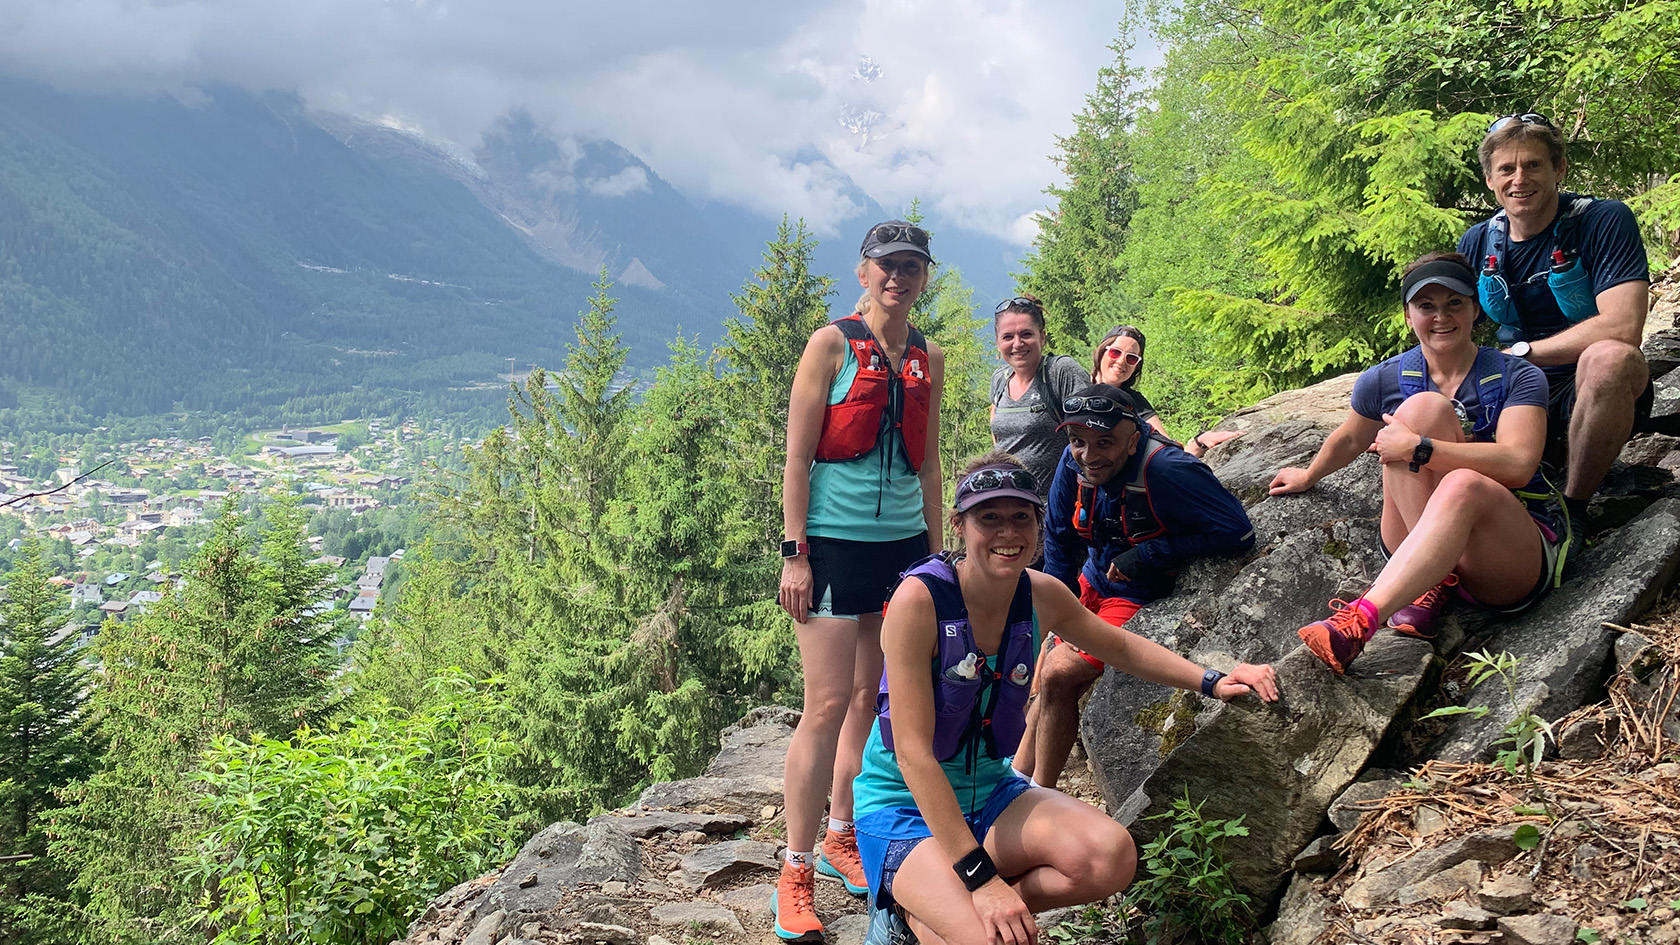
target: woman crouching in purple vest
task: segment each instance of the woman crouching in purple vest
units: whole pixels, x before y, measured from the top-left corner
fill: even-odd
[[[1087,610],[1060,581],[1026,568],[1037,552],[1043,505],[1031,475],[1010,455],[995,451],[969,463],[959,476],[949,525],[965,554],[939,554],[913,565],[891,598],[881,636],[886,661],[874,725],[854,787],[857,839],[870,894],[871,924],[867,944],[906,941],[910,931],[924,944],[985,942],[1026,945],[1038,938],[1033,912],[1101,900],[1131,884],[1137,854],[1127,830],[1102,811],[1052,789],[1032,787],[1008,762],[1021,738],[1041,624],[1056,627],[1062,636],[1118,669],[1141,678],[1226,700],[1252,690],[1268,701],[1278,698],[1272,667],[1239,664],[1229,676],[1208,672],[1157,644],[1110,625]]]

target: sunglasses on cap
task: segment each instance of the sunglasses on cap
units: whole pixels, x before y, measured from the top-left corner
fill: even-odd
[[[1126,417],[1132,416],[1131,410],[1125,405],[1109,397],[1100,395],[1076,396],[1067,397],[1063,402],[1064,414],[1088,413],[1101,415],[1116,413]]]
[[[1544,116],[1537,113],[1523,113],[1503,116],[1493,121],[1488,128],[1486,134],[1490,135],[1514,123],[1529,124],[1549,128],[1555,127],[1551,121]]]
[[[884,223],[873,228],[866,239],[866,243],[884,244],[896,242],[909,242],[924,250],[928,249],[930,237],[927,231],[918,226],[904,224]]]
[[[1120,359],[1124,361],[1127,365],[1135,365],[1141,363],[1142,356],[1135,352],[1122,351],[1122,350],[1112,346],[1104,349],[1104,357],[1111,360]]]
[[[1012,309],[1019,309],[1031,312],[1042,312],[1042,304],[1039,300],[1029,297],[1021,296],[1007,299],[999,303],[994,310],[995,315],[1000,314]]]
[[[1027,492],[1037,493],[1036,479],[1028,472],[1020,469],[987,468],[976,471],[965,478],[958,488],[963,493],[985,492],[1003,488],[1012,488]]]

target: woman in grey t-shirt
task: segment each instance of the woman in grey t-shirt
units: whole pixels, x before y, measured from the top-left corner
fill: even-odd
[[[1088,383],[1085,369],[1073,357],[1045,354],[1046,331],[1042,304],[1030,294],[1005,300],[994,311],[994,326],[997,350],[1005,365],[992,375],[990,428],[997,447],[1016,456],[1034,477],[1041,498],[1047,497],[1055,465],[1067,443],[1066,436],[1057,430],[1062,417],[1061,401]]]

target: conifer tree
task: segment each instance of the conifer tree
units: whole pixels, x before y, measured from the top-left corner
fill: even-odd
[[[0,858],[0,915],[0,944],[45,942],[51,939],[31,929],[22,907],[28,896],[62,898],[68,878],[47,855],[49,814],[59,805],[54,792],[87,773],[95,760],[79,727],[89,679],[75,649],[77,636],[72,634],[56,639],[69,611],[51,583],[39,543],[26,543],[8,579],[4,601],[0,601]]]
[[[173,865],[202,825],[188,781],[202,750],[215,735],[288,737],[300,724],[323,717],[331,704],[326,660],[331,652],[327,619],[308,613],[311,589],[326,569],[302,564],[300,517],[281,509],[262,549],[274,560],[261,556],[230,501],[216,521],[214,533],[188,567],[186,582],[129,624],[106,621],[95,646],[104,673],[88,704],[96,745],[104,752],[102,769],[62,792],[73,804],[60,816],[51,855],[76,870],[73,905],[56,915],[59,938],[87,942],[152,942],[185,925],[195,891],[184,887]]]
[[[1105,329],[1101,321],[1101,300],[1120,277],[1118,265],[1138,199],[1129,132],[1139,106],[1138,75],[1128,61],[1130,44],[1122,38],[1109,45],[1116,59],[1099,70],[1096,89],[1087,97],[1084,108],[1074,115],[1075,132],[1058,138],[1056,161],[1068,182],[1046,188],[1057,206],[1038,217],[1039,228],[1021,285],[1044,303],[1050,335],[1065,347],[1080,346]]]

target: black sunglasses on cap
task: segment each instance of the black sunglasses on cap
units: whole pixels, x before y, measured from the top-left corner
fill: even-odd
[[[1490,125],[1486,133],[1490,135],[1516,122],[1551,128],[1555,127],[1551,121],[1544,116],[1537,113],[1523,113],[1507,115],[1494,120]]]
[[[1063,412],[1069,415],[1082,412],[1102,415],[1118,412],[1129,417],[1132,412],[1123,404],[1109,397],[1098,395],[1070,396],[1063,401]]]
[[[866,243],[883,244],[898,242],[909,242],[925,250],[929,247],[930,236],[927,231],[917,226],[906,224],[884,223],[871,230],[866,239]]]
[[[1042,303],[1038,300],[1030,297],[1020,296],[1007,299],[999,303],[994,310],[995,315],[1000,314],[1012,309],[1018,309],[1030,312],[1042,312]]]

